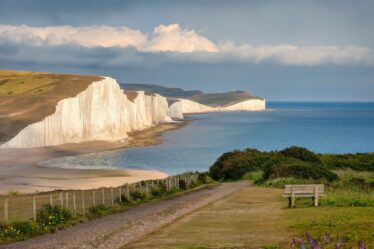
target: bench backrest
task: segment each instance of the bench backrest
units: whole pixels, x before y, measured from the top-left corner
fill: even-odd
[[[315,190],[315,186],[317,187],[318,193],[319,194],[324,194],[324,185],[322,184],[303,184],[303,185],[285,185],[285,194],[291,194],[291,192],[292,186],[293,186],[294,192],[296,195],[299,194],[313,194]]]

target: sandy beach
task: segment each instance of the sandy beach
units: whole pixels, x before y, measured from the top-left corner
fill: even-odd
[[[7,194],[11,192],[17,192],[28,193],[38,191],[49,191],[57,189],[87,189],[103,187],[115,187],[123,184],[128,183],[151,179],[162,179],[168,175],[160,171],[127,169],[119,170],[66,169],[39,166],[39,162],[50,159],[59,157],[125,148],[154,145],[162,142],[161,136],[163,132],[179,128],[183,126],[187,122],[177,122],[173,123],[162,124],[145,130],[133,132],[128,135],[132,138],[127,141],[114,143],[104,142],[100,141],[76,144],[67,144],[59,146],[27,149],[6,149],[0,150],[0,194]]]

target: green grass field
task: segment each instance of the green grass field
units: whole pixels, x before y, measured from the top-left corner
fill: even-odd
[[[340,239],[346,241],[347,245],[352,245],[356,246],[359,240],[363,240],[368,248],[374,248],[374,207],[317,207],[287,208],[287,201],[281,197],[282,189],[251,187],[238,192],[217,202],[207,206],[198,211],[186,216],[137,242],[125,248],[294,248],[291,244],[293,237],[305,237],[306,231],[315,237],[321,237],[328,233],[333,241]],[[332,242],[322,248],[334,248]]]

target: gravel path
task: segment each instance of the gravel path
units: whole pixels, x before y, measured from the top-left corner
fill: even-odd
[[[45,249],[54,248],[59,249],[72,248],[76,249],[87,248],[102,248],[109,249],[122,247],[167,224],[182,216],[232,193],[250,185],[246,182],[237,182],[235,183],[225,183],[210,189],[204,189],[186,194],[173,199],[161,201],[156,203],[147,203],[134,208],[127,211],[93,220],[85,223],[79,224],[71,228],[33,238],[26,241],[18,242],[3,246],[0,246],[0,248],[7,248],[37,249],[41,248]]]

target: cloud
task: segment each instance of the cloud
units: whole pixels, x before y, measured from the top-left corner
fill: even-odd
[[[211,41],[205,37],[199,35],[193,30],[182,30],[178,24],[172,24],[167,26],[161,25],[157,26],[154,30],[152,39],[149,42],[148,46],[146,46],[144,50],[149,51],[172,51],[184,53],[187,52],[203,51],[208,52],[218,52],[216,45]]]
[[[56,51],[61,51],[61,48],[69,48],[71,53],[68,57],[72,60],[71,63],[82,62],[90,63],[90,59],[105,59],[108,65],[114,65],[147,62],[147,58],[152,57],[153,64],[168,61],[186,61],[204,63],[236,62],[243,63],[275,63],[283,65],[300,66],[311,66],[325,64],[350,65],[355,64],[374,65],[374,52],[369,48],[354,46],[341,47],[335,46],[316,46],[302,47],[290,44],[281,44],[258,46],[253,46],[249,44],[235,44],[229,41],[220,43],[216,43],[204,36],[191,29],[183,29],[177,24],[156,26],[151,34],[126,27],[96,26],[77,27],[67,26],[32,27],[24,25],[18,26],[0,25],[0,43],[12,49],[13,53],[19,53],[13,59],[19,57],[25,60],[33,52],[26,50],[38,48],[46,53],[56,56]],[[81,54],[80,49],[87,52],[88,57],[80,58]],[[57,57],[67,63],[68,59],[62,55]],[[17,47],[22,47],[21,51],[17,51]],[[52,59],[58,63],[57,58]],[[2,54],[6,54],[4,48]],[[29,60],[34,60],[33,56]],[[49,56],[45,54],[44,58]]]

